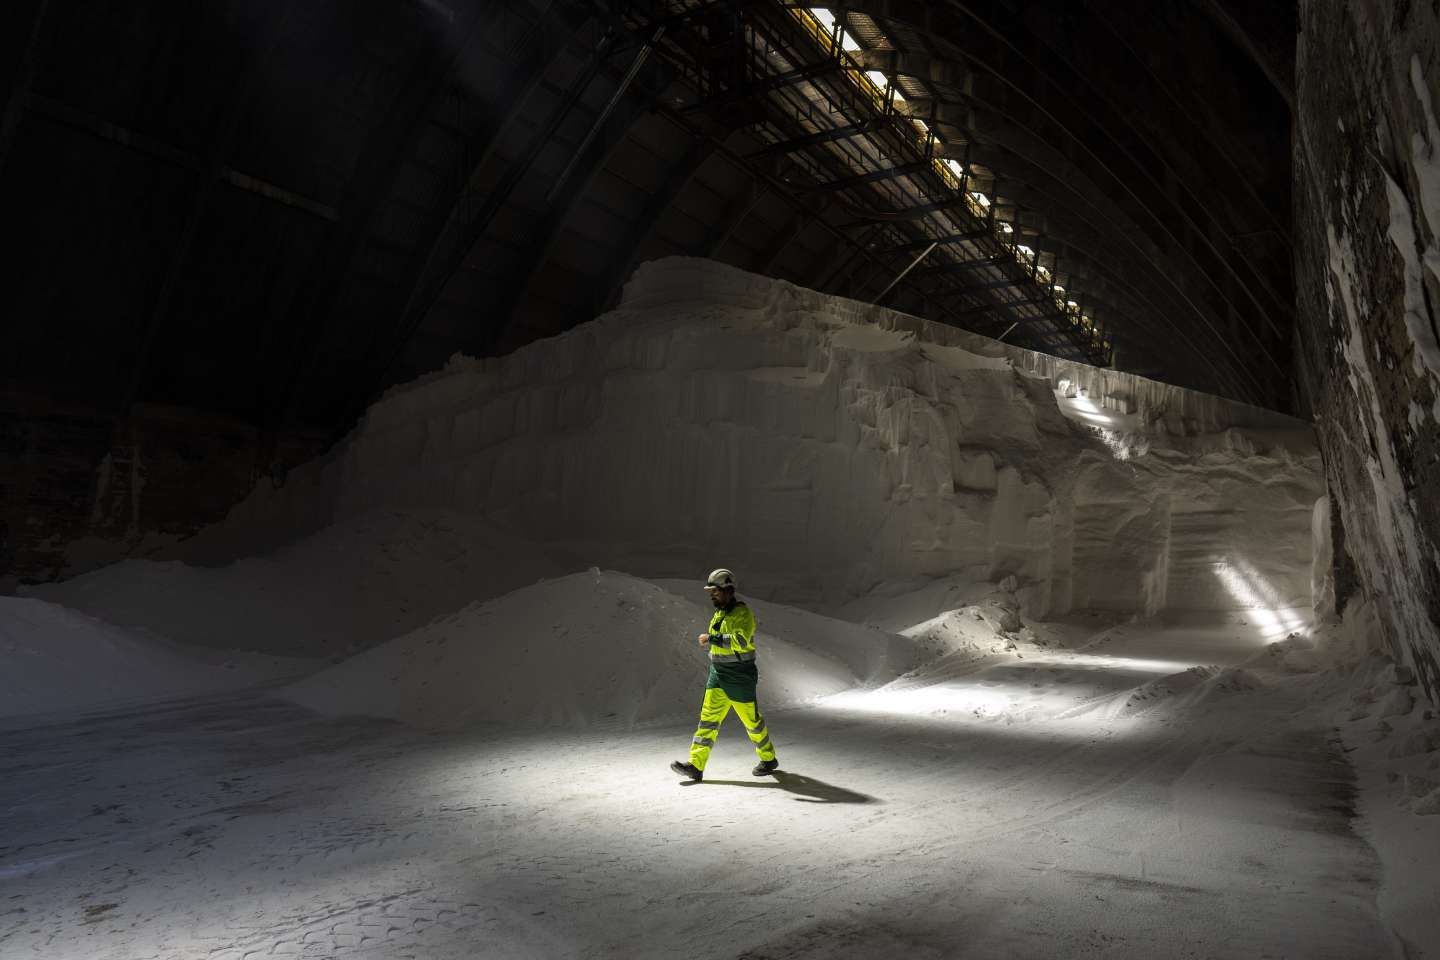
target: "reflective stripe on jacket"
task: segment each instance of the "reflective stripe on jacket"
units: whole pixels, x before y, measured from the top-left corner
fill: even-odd
[[[753,613],[745,603],[736,600],[729,607],[716,610],[709,625],[709,658],[712,663],[728,663],[753,662],[756,654],[754,642],[756,623]]]

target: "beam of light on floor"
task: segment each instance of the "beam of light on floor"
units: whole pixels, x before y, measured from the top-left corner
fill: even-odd
[[[1307,619],[1299,609],[1284,604],[1272,584],[1244,559],[1230,558],[1215,563],[1214,570],[1218,579],[1259,630],[1260,638],[1268,643],[1282,638],[1292,633],[1308,635],[1310,631]]]
[[[975,684],[946,684],[915,688],[883,688],[871,691],[847,691],[822,700],[822,706],[828,709],[887,715],[926,715],[967,714],[979,716],[999,714],[1012,706],[1012,697],[1002,689],[987,689]]]
[[[1114,722],[1113,712],[1101,708],[1118,697],[1128,696],[1135,687],[1153,679],[1178,674],[1201,664],[1193,660],[1122,657],[1070,652],[1058,652],[987,665],[984,670],[962,678],[949,679],[924,670],[914,676],[874,690],[853,690],[822,699],[818,705],[822,710],[915,719],[1026,722],[1067,717],[1065,725],[1046,729],[1061,739],[1087,739]],[[1083,715],[1094,707],[1094,716]]]

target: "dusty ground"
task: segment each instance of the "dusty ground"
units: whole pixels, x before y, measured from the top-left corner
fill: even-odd
[[[686,749],[690,724],[637,731],[425,734],[380,721],[325,721],[261,694],[177,703],[6,729],[0,740],[0,956],[8,958],[479,957],[1218,957],[1371,958],[1390,954],[1377,912],[1378,861],[1352,830],[1353,778],[1330,720],[1309,707],[1304,679],[1216,671],[1256,651],[1208,631],[1129,628],[1090,648],[984,663],[939,663],[893,687],[769,716],[784,770],[775,781],[751,778],[752,755],[736,720],[727,722],[704,784],[682,786],[665,766]]]

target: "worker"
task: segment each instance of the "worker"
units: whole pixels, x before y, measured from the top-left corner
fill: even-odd
[[[699,782],[723,721],[732,707],[739,714],[760,761],[752,771],[754,776],[768,776],[780,766],[757,701],[756,690],[758,678],[755,642],[756,618],[747,605],[735,597],[735,578],[729,569],[713,570],[707,579],[705,587],[715,608],[707,632],[698,635],[699,646],[708,649],[710,666],[698,727],[692,742],[689,762],[674,761],[671,770]]]

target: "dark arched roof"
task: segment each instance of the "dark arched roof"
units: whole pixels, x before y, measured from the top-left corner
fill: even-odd
[[[254,3],[243,0],[21,0],[3,12],[4,116],[0,132],[0,228],[6,236],[7,390],[123,417],[135,404],[171,404],[238,419],[271,438],[299,428],[334,435],[384,386],[434,366],[453,352],[492,353],[565,329],[607,308],[638,261],[674,253],[700,255],[979,330],[1032,346],[1283,409],[1288,408],[1293,297],[1290,262],[1288,90],[1294,9],[1205,0],[1186,3],[857,0],[812,14],[780,2],[528,0]]]

